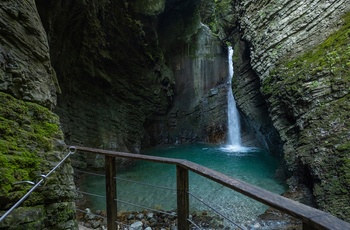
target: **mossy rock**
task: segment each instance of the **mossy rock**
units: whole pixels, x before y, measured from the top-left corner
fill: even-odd
[[[53,150],[53,139],[58,138],[63,139],[62,133],[59,126],[59,121],[58,117],[46,108],[36,104],[19,100],[7,94],[0,92],[0,100],[2,103],[0,109],[0,200],[0,209],[7,209],[12,203],[20,198],[27,192],[28,188],[25,184],[21,184],[15,185],[15,182],[22,181],[37,181],[45,162],[43,161],[45,153],[49,152]]]
[[[300,178],[301,182],[306,183],[313,191],[318,207],[346,220],[350,221],[350,210],[340,204],[350,203],[350,163],[349,159],[350,151],[350,138],[349,134],[350,126],[350,69],[348,65],[350,58],[350,12],[344,16],[344,24],[339,30],[329,36],[325,41],[306,53],[292,60],[288,59],[282,60],[263,81],[262,90],[269,102],[271,114],[284,140],[286,140],[285,149],[287,149],[285,157],[290,169],[297,175],[309,175],[310,178]]]

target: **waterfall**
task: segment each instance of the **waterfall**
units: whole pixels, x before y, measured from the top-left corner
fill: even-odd
[[[232,58],[233,50],[231,46],[229,46],[228,49],[228,68],[229,72],[228,97],[228,107],[227,111],[228,115],[228,142],[227,144],[232,146],[234,148],[240,148],[241,146],[240,124],[239,114],[237,109],[235,100],[234,99],[231,85],[233,74],[233,65]]]

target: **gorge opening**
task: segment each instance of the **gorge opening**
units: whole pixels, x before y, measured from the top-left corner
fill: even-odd
[[[276,179],[275,175],[279,162],[268,152],[260,148],[248,147],[242,147],[241,142],[239,118],[230,83],[227,90],[229,98],[228,121],[228,143],[222,144],[195,143],[171,145],[142,150],[141,154],[173,158],[185,159],[218,171],[235,178],[244,181],[275,193],[280,194],[285,191],[285,185]],[[176,210],[176,171],[173,166],[150,162],[137,161],[127,168],[120,169],[117,173],[117,184],[118,212],[142,211],[148,208],[167,211]],[[210,203],[213,208],[240,225],[244,225],[249,222],[254,220],[268,208],[266,206],[195,174],[190,173],[190,193],[199,198]],[[100,176],[88,175],[82,185],[81,190],[102,196],[105,194],[104,181]],[[196,200],[190,198],[190,213],[203,212],[212,213],[211,209]],[[91,209],[105,210],[105,198],[91,198]],[[230,82],[233,74],[232,55],[232,49],[230,46],[227,61]],[[228,227],[231,223],[225,223]]]

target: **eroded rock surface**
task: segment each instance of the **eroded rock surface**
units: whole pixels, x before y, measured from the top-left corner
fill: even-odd
[[[349,200],[349,128],[348,124],[349,70],[349,19],[343,18],[349,10],[349,0],[255,1],[251,0],[231,1],[227,0],[215,1],[158,0],[146,1],[122,1],[92,0],[62,1],[58,0],[12,1],[8,0],[0,2],[0,91],[13,95],[18,99],[33,102],[51,109],[55,106],[58,91],[58,106],[53,110],[60,116],[65,138],[68,143],[139,153],[141,147],[155,144],[194,141],[206,141],[219,142],[225,139],[226,117],[227,68],[225,42],[234,46],[235,75],[233,82],[233,89],[246,129],[254,133],[263,146],[280,155],[284,154],[291,190],[308,189],[308,194],[313,194],[317,206],[346,220],[350,218],[348,208]],[[67,206],[68,219],[72,217],[70,198],[62,201],[62,209]],[[85,160],[94,166],[98,159],[92,156]],[[15,130],[29,128],[24,124],[17,125]],[[341,31],[341,35],[333,37],[332,33]]]
[[[35,3],[31,1],[3,1],[0,5],[0,45],[0,91],[7,92],[15,96],[20,99],[38,103],[47,107],[52,108],[56,105],[56,94],[59,90],[55,73],[52,67],[49,52],[49,48],[46,34],[39,17]]]
[[[246,57],[250,64],[238,66],[239,70],[235,88],[238,104],[249,118],[254,116],[254,101],[258,101],[254,96],[250,98],[245,95],[246,91],[251,92],[252,85],[260,83],[262,91],[268,102],[269,115],[283,143],[283,151],[289,172],[292,177],[289,181],[292,191],[308,188],[314,196],[317,207],[330,212],[346,220],[350,219],[348,205],[342,206],[341,203],[349,204],[348,172],[350,171],[347,158],[349,150],[344,144],[349,141],[348,112],[348,103],[346,99],[349,95],[348,66],[347,68],[349,36],[348,16],[344,18],[345,13],[349,11],[349,1],[261,1],[257,4],[253,1],[242,1],[233,5],[239,14],[238,21],[239,37],[235,39],[237,45],[243,40],[245,44],[238,49],[238,57]],[[308,195],[309,200],[300,199],[304,202],[313,203]],[[260,94],[254,91],[253,95]]]

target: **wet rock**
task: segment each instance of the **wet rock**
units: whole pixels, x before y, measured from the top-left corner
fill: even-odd
[[[148,220],[154,217],[154,213],[152,212],[148,212],[150,213],[146,213],[148,214],[146,215]]]
[[[130,225],[130,230],[142,230],[143,223],[140,221],[138,221]]]
[[[26,98],[26,101],[31,101],[52,109],[56,104],[56,95],[59,91],[55,72],[52,67],[49,54],[49,48],[46,34],[34,2],[18,2],[9,1],[0,3],[0,8],[1,16],[0,20],[2,25],[7,25],[2,27],[3,32],[0,36],[3,41],[0,51],[0,90],[11,94],[20,99]],[[21,15],[19,18],[14,15]]]
[[[131,220],[135,218],[135,215],[131,214],[129,214],[127,218],[129,220]]]
[[[140,213],[136,215],[136,219],[141,220],[144,218],[144,214],[142,213]]]
[[[253,0],[245,0],[235,9],[242,13],[237,20],[240,32],[232,37],[235,52],[234,57],[235,74],[233,82],[233,90],[236,96],[237,104],[243,115],[248,128],[255,130],[264,146],[270,150],[279,149],[286,163],[279,172],[283,179],[293,176],[298,179],[298,183],[308,187],[313,193],[313,197],[305,194],[302,201],[311,204],[316,202],[317,206],[342,218],[348,219],[349,211],[341,208],[339,199],[349,201],[349,192],[345,177],[340,176],[335,180],[333,176],[339,174],[329,166],[342,161],[345,168],[349,168],[342,152],[334,149],[337,143],[349,139],[346,130],[350,130],[348,125],[342,125],[343,132],[337,129],[331,123],[338,118],[342,120],[349,109],[338,96],[348,98],[348,73],[342,71],[342,60],[337,64],[329,60],[341,60],[346,55],[344,51],[348,43],[347,38],[339,33],[346,34],[342,23],[348,23],[346,12],[350,11],[346,0],[319,1],[287,1],[279,2],[263,1],[258,7]],[[334,87],[332,82],[333,76],[342,82]],[[333,67],[326,67],[325,54]],[[339,34],[333,37],[333,31]],[[333,15],[328,18],[324,15]]]

